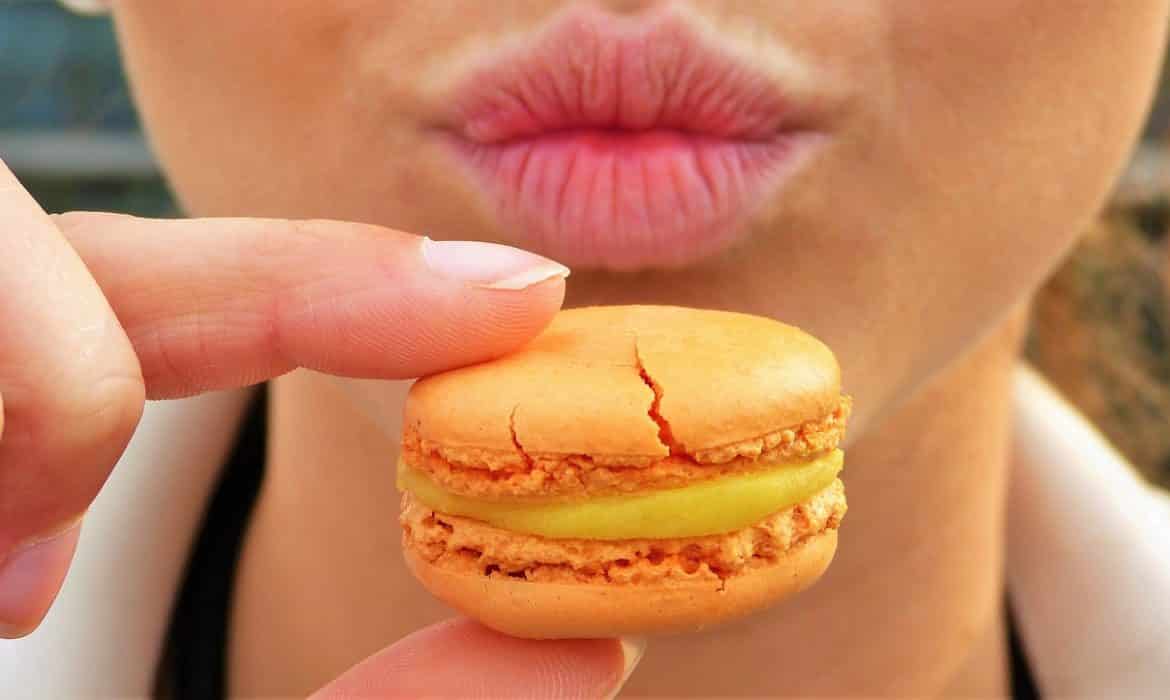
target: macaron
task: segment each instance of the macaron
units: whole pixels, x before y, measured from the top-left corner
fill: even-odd
[[[406,401],[398,480],[402,496],[403,551],[409,567],[424,587],[447,604],[499,631],[524,638],[585,638],[695,630],[756,612],[812,585],[831,563],[846,506],[840,448],[852,402],[841,391],[840,369],[831,349],[806,332],[770,319],[730,312],[659,306],[608,306],[562,311],[542,334],[519,351],[496,360],[423,378],[413,385]]]

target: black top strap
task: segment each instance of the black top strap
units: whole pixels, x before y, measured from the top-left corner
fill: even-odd
[[[154,697],[175,700],[215,700],[226,697],[228,630],[237,563],[243,539],[263,478],[266,450],[267,391],[262,389],[254,400],[241,427],[236,444],[214,490],[187,565],[183,581],[174,607],[155,679]]]

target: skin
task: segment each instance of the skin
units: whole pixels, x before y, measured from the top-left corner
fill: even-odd
[[[883,414],[1000,321],[1008,308],[1037,284],[1101,204],[1141,125],[1161,56],[1163,1],[1107,9],[1088,3],[1006,1],[923,8],[919,2],[823,2],[814,11],[799,3],[685,2],[699,24],[735,36],[733,17],[749,18],[774,41],[793,46],[842,96],[826,126],[832,143],[799,180],[757,214],[746,243],[725,255],[689,269],[635,276],[575,273],[568,305],[641,301],[720,306],[783,318],[822,337],[840,357],[858,401],[854,435],[861,436],[874,415]],[[461,67],[468,43],[538,28],[571,3],[534,1],[507,4],[372,2],[286,4],[277,35],[266,29],[271,7],[263,2],[233,3],[221,13],[200,2],[118,2],[115,12],[133,84],[156,147],[187,209],[199,214],[359,220],[450,238],[510,241],[508,232],[481,206],[478,192],[430,133],[442,114],[430,84]],[[615,13],[642,13],[655,2],[600,3]],[[899,329],[874,358],[873,337]]]
[[[841,96],[825,127],[828,145],[794,183],[753,217],[741,245],[686,269],[625,274],[575,269],[566,304],[649,302],[730,308],[779,318],[811,331],[835,350],[856,403],[845,475],[851,507],[836,562],[821,584],[798,600],[723,631],[657,641],[627,688],[634,694],[972,695],[1000,693],[1004,687],[1002,631],[1004,505],[1010,442],[1011,384],[1030,295],[1101,205],[1140,128],[1163,50],[1167,0],[1108,3],[1051,0],[933,3],[905,0],[651,3],[613,0],[594,4],[613,13],[638,14],[653,5],[677,5],[701,25],[737,41],[737,16],[802,55]],[[431,84],[460,66],[467,45],[533,29],[572,3],[535,0],[495,3],[348,0],[283,3],[276,32],[271,3],[254,0],[120,0],[113,7],[131,81],[155,146],[183,203],[193,215],[342,219],[449,238],[512,242],[469,180],[448,161],[432,134],[439,108]],[[297,371],[274,383],[268,474],[241,562],[231,634],[231,689],[242,694],[305,694],[387,644],[447,614],[412,582],[400,563],[392,477],[404,385]],[[377,318],[402,334],[339,353],[311,342],[318,326],[291,324],[305,351],[292,357],[280,347],[246,371],[204,377],[206,363],[153,357],[122,308],[146,286],[120,285],[133,268],[103,249],[92,221],[55,222],[25,214],[41,223],[40,246],[60,257],[72,245],[97,284],[84,283],[95,308],[79,316],[108,318],[112,306],[126,332],[99,346],[129,373],[176,372],[188,390],[230,386],[304,366],[334,374],[394,379],[417,375],[422,351],[387,371],[372,364],[429,338],[448,367],[512,347],[533,333],[562,294],[557,279],[521,291],[505,339],[452,342],[474,316],[454,301],[429,321],[408,315],[389,298]],[[79,436],[77,452],[105,444],[89,484],[37,511],[21,511],[15,542],[78,514],[119,450],[109,439],[128,437],[143,384],[128,382],[130,417],[97,437]],[[233,236],[205,221],[186,233],[209,230],[188,261],[188,276]],[[273,276],[275,290],[321,289],[309,263],[308,279]],[[328,241],[281,262],[291,269],[334,248]],[[353,321],[337,303],[323,306],[326,320]],[[273,226],[264,253],[296,231]],[[410,287],[418,270],[408,264],[392,280]],[[56,337],[79,324],[56,319]],[[0,387],[8,413],[12,380]],[[360,269],[369,255],[343,263]],[[404,245],[392,258],[411,260]]]

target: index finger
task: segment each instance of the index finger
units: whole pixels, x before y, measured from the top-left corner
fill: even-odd
[[[486,360],[521,346],[544,328],[562,304],[567,268],[545,258],[507,246],[470,242],[438,242],[386,228],[342,222],[235,219],[150,220],[115,215],[78,213],[57,217],[57,223],[84,259],[106,294],[136,350],[151,398],[171,397],[254,383],[300,367],[346,376],[401,379]]]

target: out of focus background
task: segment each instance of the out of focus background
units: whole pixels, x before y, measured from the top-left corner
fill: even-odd
[[[1112,203],[1038,296],[1027,355],[1148,477],[1170,488],[1170,243],[1170,74],[1168,70],[1140,148],[1117,187]],[[122,74],[110,19],[74,16],[51,0],[0,0],[0,155],[49,212],[82,209],[124,212],[148,216],[174,216],[180,214],[141,134]]]
[[[48,211],[99,209],[155,216],[176,215],[177,211],[144,140],[122,75],[112,24],[107,17],[80,17],[61,8],[54,0],[0,0],[0,155]]]

